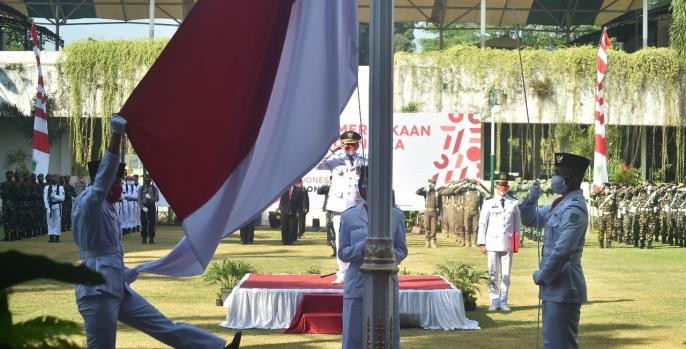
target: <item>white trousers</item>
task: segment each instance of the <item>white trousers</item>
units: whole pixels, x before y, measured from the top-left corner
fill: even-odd
[[[510,282],[510,277],[512,257],[512,252],[503,252],[487,251],[488,263],[489,281],[488,292],[492,303],[497,300],[501,306],[507,304],[508,298],[508,293]]]
[[[78,309],[84,319],[84,323],[88,348],[99,349],[112,349],[116,347],[116,336],[118,320],[151,336],[161,342],[174,348],[201,348],[218,349],[223,348],[226,344],[225,340],[216,336],[208,331],[185,323],[173,322],[155,308],[144,298],[133,291],[124,290],[124,297],[120,298],[104,293],[97,296],[88,296],[77,300]]]
[[[46,217],[47,221],[48,231],[48,235],[61,235],[61,210],[59,205],[53,205]]]
[[[340,228],[341,214],[338,212],[332,212],[332,220],[335,233],[336,240],[335,240],[337,255],[340,248],[340,233],[339,235]],[[336,255],[337,269],[336,276],[336,280],[341,282],[345,279],[345,274],[350,264],[341,260]]]
[[[124,228],[133,228],[135,224],[136,208],[136,202],[127,200],[125,203],[125,224]]]

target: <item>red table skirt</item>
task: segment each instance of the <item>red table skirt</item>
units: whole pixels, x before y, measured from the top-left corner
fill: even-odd
[[[341,293],[313,293],[311,294],[304,294],[302,299],[297,308],[289,327],[285,332],[292,334],[301,333],[324,334],[342,334],[342,319],[343,297]]]

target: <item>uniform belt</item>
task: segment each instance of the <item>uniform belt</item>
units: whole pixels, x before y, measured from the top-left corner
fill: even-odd
[[[125,199],[128,201],[139,201],[136,199]]]
[[[122,249],[118,246],[110,246],[112,247],[101,248],[103,249],[84,250],[80,251],[80,256],[82,260],[89,258],[98,257],[116,254],[123,255]]]

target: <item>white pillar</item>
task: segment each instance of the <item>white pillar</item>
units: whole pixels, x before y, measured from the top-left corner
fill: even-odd
[[[642,31],[642,35],[643,43],[642,47],[645,48],[649,47],[648,46],[648,0],[643,0],[643,10]]]
[[[149,39],[153,39],[154,38],[155,24],[155,0],[149,0]]]
[[[641,127],[640,138],[640,153],[641,165],[640,163],[641,178],[645,181],[647,177],[647,127]]]
[[[481,0],[480,22],[480,46],[482,49],[485,48],[486,22],[486,0]]]

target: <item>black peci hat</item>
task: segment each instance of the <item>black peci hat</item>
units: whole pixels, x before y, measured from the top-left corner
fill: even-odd
[[[582,173],[586,171],[586,170],[590,164],[590,160],[584,157],[578,155],[567,153],[555,153],[555,167],[564,168],[570,169],[576,172]]]

